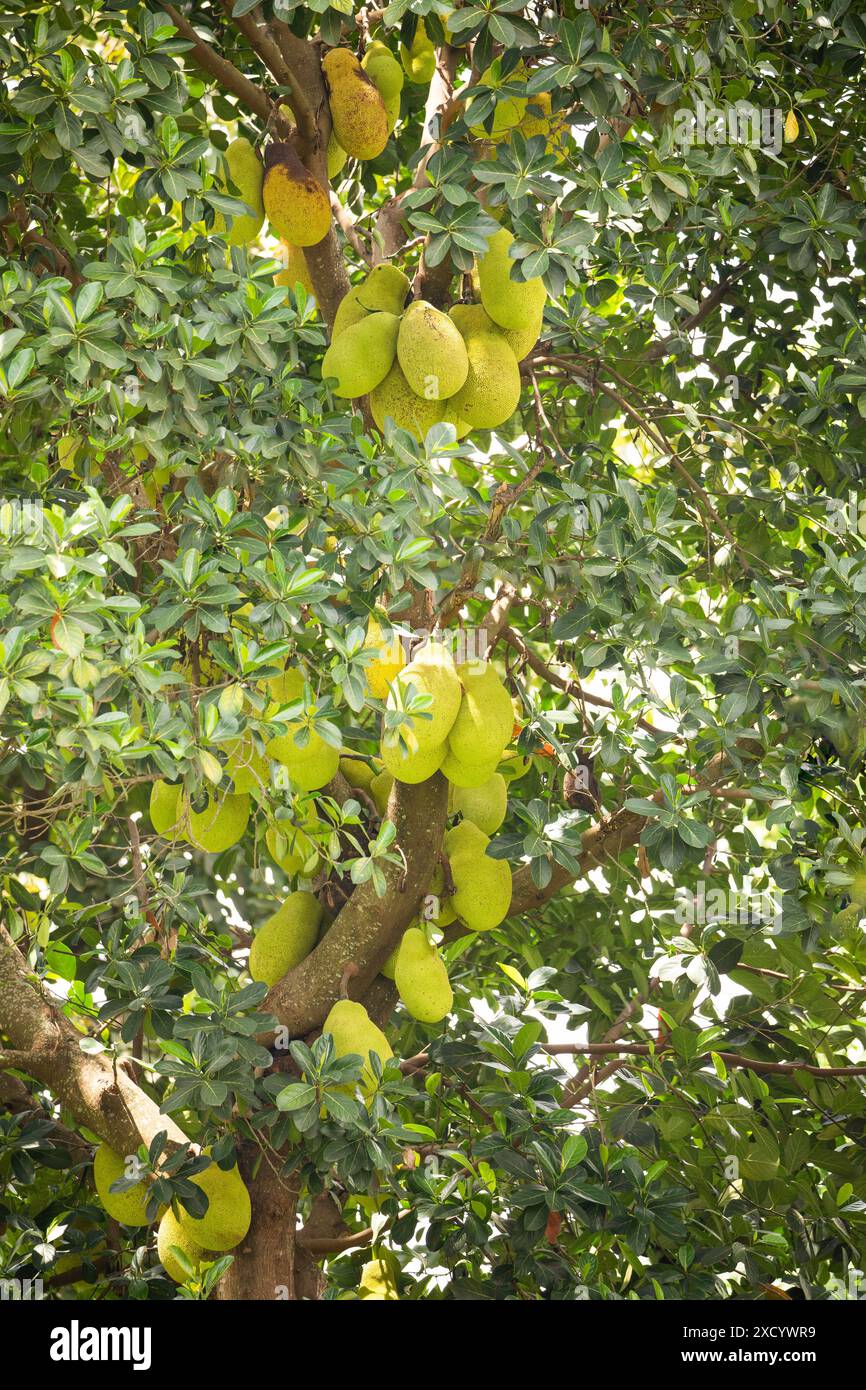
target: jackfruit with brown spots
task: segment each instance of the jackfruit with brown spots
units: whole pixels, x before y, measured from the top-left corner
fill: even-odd
[[[271,226],[278,235],[295,247],[313,246],[322,240],[329,230],[331,215],[328,196],[314,176],[304,167],[291,144],[284,141],[271,143],[266,152],[263,197],[264,208]]]
[[[363,69],[355,56],[347,50],[337,48],[329,51],[325,56],[322,66],[329,92],[331,115],[335,136],[341,147],[351,156],[363,161],[375,158],[383,151],[388,139],[388,117],[382,95]]]

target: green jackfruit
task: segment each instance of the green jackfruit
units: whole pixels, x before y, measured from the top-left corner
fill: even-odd
[[[381,767],[376,763],[368,763],[362,759],[344,755],[340,759],[340,771],[352,787],[369,791],[372,783]]]
[[[384,1062],[394,1055],[384,1034],[372,1021],[363,1005],[349,1000],[339,1000],[331,1009],[323,1025],[323,1032],[331,1035],[337,1058],[356,1053],[364,1060],[364,1066],[360,1085],[365,1095],[370,1096],[376,1088],[375,1078],[368,1061],[368,1053],[373,1052]]]
[[[430,428],[442,420],[444,412],[444,403],[436,400],[426,400],[412,391],[398,362],[395,362],[387,376],[370,394],[370,406],[376,424],[382,432],[389,417],[397,427],[407,430],[423,443]]]
[[[464,762],[456,757],[449,744],[440,769],[453,787],[470,789],[479,787],[489,780],[497,769],[498,759],[493,759],[482,762]]]
[[[219,797],[209,797],[207,804],[201,812],[189,809],[188,839],[195,847],[207,853],[220,853],[237,843],[242,837],[247,827],[250,813],[250,797],[246,794],[227,793]]]
[[[300,283],[308,295],[314,296],[315,294],[302,248],[294,246],[283,240],[281,244],[286,263],[285,269],[277,273],[274,278],[274,283],[294,290],[296,284]]]
[[[379,1301],[400,1300],[393,1274],[385,1261],[378,1259],[364,1264],[359,1285],[359,1298],[364,1301]]]
[[[298,875],[311,879],[319,869],[321,857],[317,844],[310,836],[310,825],[297,826],[288,820],[279,820],[267,829],[265,838],[268,850],[277,865],[289,876]]]
[[[383,769],[372,781],[370,790],[377,808],[381,816],[385,816],[390,795],[395,779],[391,773]]]
[[[512,892],[512,877],[510,867],[506,861],[494,859],[484,853],[478,853],[470,848],[448,857],[456,891],[451,900],[457,914],[470,930],[481,931],[493,929],[504,920],[510,907]],[[463,821],[461,827],[470,823]]]
[[[464,386],[448,402],[448,415],[456,421],[464,421],[472,428],[494,429],[508,420],[519,403],[521,387],[520,370],[513,351],[501,335],[482,331],[469,331],[464,336],[469,363],[469,372]]]
[[[456,668],[464,691],[459,712],[449,735],[449,743],[452,753],[463,763],[483,763],[492,760],[497,763],[511,738],[514,724],[514,714],[511,699],[494,666],[490,662],[468,661]]]
[[[481,304],[458,304],[449,309],[449,315],[463,336],[475,331],[491,332],[503,338],[511,348],[518,362],[522,361],[529,353],[538,341],[543,325],[543,307],[534,324],[524,329],[514,330],[502,328],[493,321]]]
[[[363,650],[376,652],[375,659],[365,667],[365,675],[368,692],[373,697],[382,700],[386,699],[391,682],[406,665],[406,657],[401,639],[397,633],[392,631],[387,639],[376,617],[370,616],[363,646]]]
[[[382,262],[372,268],[363,281],[356,287],[359,304],[369,312],[386,312],[401,315],[410,287],[410,282],[404,272],[397,267],[387,262]]]
[[[434,45],[427,34],[423,19],[419,19],[411,45],[400,44],[401,63],[408,78],[413,84],[426,85],[431,81],[436,69],[436,54]]]
[[[185,817],[186,807],[181,783],[167,783],[159,779],[153,785],[150,796],[149,807],[149,815],[152,826],[156,833],[168,839],[178,839],[185,838]]]
[[[251,732],[247,731],[239,738],[226,743],[226,769],[231,777],[234,792],[240,794],[249,793],[259,798],[269,785],[269,773],[267,761],[259,751]]]
[[[386,377],[395,359],[400,320],[390,313],[374,312],[365,315],[363,320],[348,327],[326,351],[322,364],[322,379],[335,378],[334,395],[345,398],[356,398],[366,395]]]
[[[418,300],[409,305],[400,321],[397,348],[399,363],[410,389],[417,395],[426,399],[443,400],[452,397],[465,383],[469,369],[469,361],[465,343],[458,329],[449,317],[424,300]]]
[[[483,855],[490,842],[489,836],[471,821],[463,820],[446,832],[444,839],[445,853],[450,862],[462,855],[468,854],[474,856]]]
[[[400,64],[385,44],[378,40],[374,40],[368,45],[362,61],[362,67],[384,98],[399,96],[404,84],[404,73]]]
[[[270,917],[256,933],[249,953],[249,971],[253,980],[263,982],[271,987],[311,952],[316,943],[323,910],[313,893],[299,891],[290,894],[275,914]]]
[[[265,210],[272,229],[286,241],[297,247],[314,246],[327,235],[332,220],[328,194],[310,172],[303,165],[289,142],[274,142],[267,148],[265,156],[265,172],[262,193]]]
[[[233,220],[226,239],[230,246],[247,245],[257,237],[264,221],[263,186],[264,170],[261,162],[253,146],[246,138],[240,137],[230,143],[224,157],[225,183],[231,182],[239,192],[240,196],[252,211],[251,215],[241,215]]]
[[[212,1162],[209,1167],[189,1179],[207,1195],[209,1203],[206,1213],[200,1218],[193,1217],[183,1208],[180,1219],[181,1227],[193,1241],[206,1251],[227,1251],[238,1245],[247,1233],[251,1218],[250,1196],[237,1167],[225,1171]]]
[[[93,1167],[95,1187],[100,1202],[107,1214],[122,1225],[135,1227],[149,1224],[146,1208],[149,1189],[143,1180],[124,1192],[112,1193],[110,1189],[113,1183],[127,1176],[124,1158],[106,1143],[101,1143],[95,1151]]]
[[[409,928],[404,934],[397,954],[394,979],[402,1002],[410,1014],[420,1022],[431,1024],[441,1021],[452,1009],[453,995],[444,961],[435,946],[431,945],[423,931],[417,928]]]
[[[427,780],[439,769],[445,755],[446,745],[442,743],[406,756],[398,743],[389,744],[383,739],[380,750],[383,764],[396,780],[410,784],[419,784]]]
[[[332,49],[325,56],[322,65],[330,96],[330,106],[334,132],[339,143],[348,154],[360,160],[368,160],[377,157],[385,147],[388,137],[387,115],[381,94],[353,54],[343,49]]]
[[[296,723],[289,725],[289,733],[272,738],[267,745],[268,756],[286,767],[290,778],[296,787],[303,791],[315,791],[326,785],[334,776],[339,766],[339,750],[326,742],[315,730],[310,730],[308,743],[302,748],[295,741],[294,733],[302,727]]]
[[[440,643],[428,641],[413,657],[392,686],[387,703],[389,709],[403,708],[397,694],[407,695],[411,684],[416,694],[431,696],[429,706],[424,712],[427,717],[413,717],[411,721],[411,733],[417,746],[413,751],[427,751],[443,745],[457,716],[462,695],[462,688],[450,651]],[[409,730],[405,722],[399,731],[408,743]]]
[[[169,1206],[163,1214],[158,1227],[157,1238],[157,1252],[161,1263],[167,1275],[178,1284],[186,1283],[189,1277],[171,1248],[178,1247],[191,1263],[195,1276],[199,1273],[202,1260],[206,1257],[206,1253],[189,1235]]]
[[[502,228],[489,239],[487,252],[477,261],[481,301],[487,313],[501,327],[512,330],[521,330],[533,327],[543,311],[547,296],[543,280],[537,277],[526,281],[516,281],[510,277],[515,265],[508,253],[515,239],[509,230]]]
[[[450,799],[451,809],[476,825],[486,834],[492,835],[500,828],[506,816],[508,799],[506,782],[503,776],[497,772],[479,786],[474,788],[453,787]]]
[[[328,179],[332,183],[342,170],[348,158],[348,153],[342,148],[332,128],[329,137],[326,154]]]

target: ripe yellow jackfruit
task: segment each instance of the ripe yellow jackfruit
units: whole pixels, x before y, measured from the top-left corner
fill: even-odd
[[[226,769],[231,777],[234,792],[238,794],[249,794],[259,797],[269,786],[269,774],[267,762],[264,756],[259,752],[251,732],[247,731],[240,738],[232,740],[225,745],[226,753]]]
[[[489,239],[487,252],[478,261],[478,273],[481,301],[488,315],[501,327],[512,330],[520,330],[534,326],[543,310],[547,295],[543,280],[538,277],[519,282],[510,277],[515,265],[508,254],[515,238],[506,228],[502,228]]]
[[[550,92],[539,92],[529,97],[526,111],[519,124],[519,130],[526,140],[540,135],[546,138],[546,152],[555,156],[559,162],[564,158],[567,151],[568,129],[567,121],[562,114],[552,114],[552,100]]]
[[[210,1201],[205,1215],[199,1218],[192,1217],[183,1207],[180,1222],[183,1229],[196,1244],[206,1251],[227,1251],[238,1245],[247,1233],[251,1218],[251,1205],[249,1193],[237,1167],[225,1171],[212,1162],[209,1166],[190,1180],[204,1191]]]
[[[400,64],[383,42],[375,40],[368,45],[362,61],[363,69],[384,98],[399,96],[404,84],[404,73]]]
[[[512,735],[514,720],[511,699],[494,666],[490,662],[468,661],[456,668],[464,691],[459,711],[449,735],[449,745],[454,755],[463,763],[481,763],[492,760],[498,763]]]
[[[390,683],[406,665],[406,657],[401,638],[394,631],[387,640],[382,628],[375,618],[370,617],[363,646],[363,650],[373,650],[376,654],[375,659],[366,666],[365,674],[368,691],[375,698],[383,700],[387,698]]]
[[[385,1261],[378,1259],[364,1264],[359,1285],[359,1298],[365,1301],[377,1301],[400,1300],[393,1274]]]
[[[475,428],[493,429],[502,424],[512,415],[519,402],[521,387],[520,370],[513,351],[500,335],[481,331],[469,331],[464,335],[469,363],[469,370],[466,383],[447,404],[450,418],[462,421]]]
[[[434,45],[427,35],[423,19],[419,19],[411,45],[400,44],[401,63],[408,78],[413,84],[424,85],[429,84],[434,74],[436,66],[436,55]]]
[[[334,132],[339,143],[348,154],[360,160],[368,160],[377,157],[385,147],[388,137],[388,120],[382,96],[353,54],[343,49],[332,49],[326,54],[322,65],[330,95],[330,106]]]
[[[485,833],[491,835],[495,833],[503,823],[507,812],[507,785],[501,773],[497,772],[477,788],[453,788],[450,798],[451,809],[476,825]]]
[[[149,1186],[143,1181],[121,1193],[113,1193],[109,1190],[112,1184],[127,1175],[123,1157],[105,1143],[101,1143],[95,1152],[93,1165],[95,1186],[99,1200],[105,1211],[115,1220],[126,1226],[143,1226],[149,1224],[146,1208]]]
[[[178,839],[185,838],[186,827],[185,822],[186,807],[181,783],[170,783],[160,780],[154,783],[151,791],[149,805],[149,815],[152,826],[156,833],[168,839]]]
[[[279,820],[267,829],[265,838],[268,850],[277,865],[289,876],[298,875],[307,878],[313,877],[320,866],[321,856],[317,845],[310,835],[310,826],[297,826],[286,820]]]
[[[490,759],[483,762],[464,762],[455,755],[449,744],[440,769],[442,773],[454,788],[476,788],[487,782],[497,769],[499,759]]]
[[[295,284],[300,283],[308,295],[315,295],[305,258],[302,249],[284,241],[281,244],[286,263],[285,269],[277,273],[274,278],[274,283],[294,290]]]
[[[232,183],[243,200],[252,210],[251,215],[242,215],[234,219],[226,237],[227,243],[231,246],[247,245],[257,237],[264,220],[264,209],[262,192],[264,173],[262,164],[252,144],[245,137],[239,137],[230,143],[224,157],[224,184]]]
[[[452,1008],[453,995],[444,961],[435,946],[431,945],[423,931],[417,928],[409,928],[404,934],[397,953],[394,978],[401,1000],[409,1013],[420,1022],[431,1024],[441,1021]]]
[[[426,399],[443,400],[453,396],[465,383],[470,367],[465,343],[457,327],[448,316],[425,301],[419,300],[409,305],[400,321],[397,352],[400,365],[411,391]]]
[[[511,348],[518,362],[522,361],[529,353],[538,340],[543,326],[543,309],[534,323],[526,328],[518,330],[503,329],[491,319],[481,304],[457,304],[450,309],[449,315],[463,336],[475,331],[494,333],[504,339]]]
[[[793,110],[789,110],[787,114],[784,126],[784,143],[793,143],[798,138],[799,132],[799,123]]]
[[[189,1277],[172,1251],[172,1247],[178,1247],[188,1258],[197,1275],[202,1261],[206,1256],[206,1252],[192,1239],[181,1223],[175,1216],[172,1209],[167,1207],[159,1223],[157,1237],[157,1250],[160,1262],[168,1276],[178,1284],[184,1284]]]
[[[392,686],[387,703],[389,709],[403,708],[398,696],[408,694],[410,684],[418,695],[429,695],[431,699],[428,707],[423,713],[430,717],[412,717],[410,730],[409,723],[404,723],[399,731],[408,744],[412,734],[417,747],[411,751],[424,752],[443,745],[457,716],[462,695],[462,688],[451,654],[445,646],[434,641],[428,641],[413,657]]]
[[[364,1066],[360,1085],[365,1095],[370,1096],[377,1086],[368,1059],[368,1054],[372,1052],[379,1056],[383,1063],[394,1054],[384,1034],[372,1021],[363,1005],[349,1000],[339,1000],[331,1009],[323,1025],[323,1032],[332,1035],[336,1057],[357,1054],[364,1060]]]
[[[395,359],[400,321],[395,315],[383,312],[366,313],[362,320],[345,329],[326,351],[322,364],[322,380],[333,378],[336,382],[332,389],[335,395],[345,398],[356,398],[366,395],[386,377]]]
[[[249,953],[249,971],[252,979],[272,986],[311,952],[316,943],[323,910],[314,894],[302,890],[290,894],[275,914],[270,917],[256,933]]]
[[[442,420],[445,403],[420,397],[412,391],[399,364],[396,360],[388,375],[370,394],[370,406],[375,422],[380,430],[384,431],[386,420],[390,418],[398,427],[406,430],[422,443],[430,428]]]
[[[210,797],[203,811],[196,812],[190,807],[188,817],[188,838],[194,846],[208,853],[220,853],[237,843],[242,837],[247,827],[250,813],[250,798],[248,794],[227,793],[218,797]]]
[[[261,689],[268,694],[275,706],[286,705],[290,704],[302,697],[306,680],[305,672],[299,666],[288,666],[279,675],[268,678],[259,683]]]
[[[446,746],[444,742],[406,756],[398,742],[388,744],[383,737],[380,750],[382,761],[385,767],[395,780],[410,784],[419,784],[427,780],[439,769],[445,756]]]
[[[265,160],[266,167],[262,192],[264,207],[273,230],[286,241],[297,247],[314,246],[326,236],[330,228],[331,214],[328,195],[311,173],[303,165],[289,142],[274,142],[266,149]]]

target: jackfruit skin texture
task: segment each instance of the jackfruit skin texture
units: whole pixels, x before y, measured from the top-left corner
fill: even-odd
[[[384,99],[399,95],[404,85],[405,77],[402,67],[385,44],[378,40],[374,40],[368,46],[362,60],[362,66],[367,75],[377,88]]]
[[[269,741],[267,748],[269,756],[286,767],[290,778],[298,789],[304,791],[316,791],[327,784],[333,778],[339,767],[339,750],[333,747],[312,729],[308,743],[302,748],[295,742],[294,733],[301,726],[297,724],[291,724],[287,735],[280,735]]]
[[[512,877],[510,867],[505,860],[497,860],[469,846],[449,855],[449,862],[455,889],[451,902],[456,913],[470,930],[483,931],[492,929],[500,924],[508,914],[512,895]],[[463,821],[459,829],[470,823]]]
[[[364,1065],[360,1085],[367,1098],[376,1090],[376,1082],[368,1060],[368,1054],[374,1051],[384,1062],[394,1055],[385,1035],[372,1021],[363,1005],[349,1000],[339,1000],[331,1009],[323,1025],[323,1032],[332,1035],[336,1057],[357,1054],[363,1059]]]
[[[543,280],[537,277],[523,282],[512,280],[511,274],[514,264],[508,253],[515,239],[506,228],[502,228],[489,239],[487,252],[477,262],[481,302],[487,313],[500,327],[511,330],[522,330],[533,326],[543,311],[547,296]]]
[[[94,1182],[99,1200],[107,1214],[123,1225],[134,1227],[146,1226],[150,1223],[146,1213],[148,1186],[144,1181],[122,1193],[113,1193],[109,1190],[112,1184],[126,1175],[123,1157],[103,1141],[97,1148],[93,1161]]]
[[[400,321],[395,315],[384,312],[366,313],[364,319],[348,327],[326,351],[322,364],[322,379],[335,378],[334,394],[340,397],[353,399],[366,395],[385,379],[395,359]]]
[[[452,810],[476,825],[486,834],[492,835],[500,828],[506,816],[508,799],[506,782],[501,773],[496,772],[485,782],[475,788],[454,788],[450,798]]]
[[[453,787],[471,789],[482,786],[495,773],[498,763],[497,758],[480,763],[466,763],[456,757],[449,743],[446,755],[442,762],[440,770]]]
[[[274,142],[268,147],[265,157],[266,166],[262,192],[264,208],[271,226],[278,235],[295,247],[314,246],[326,236],[330,228],[331,214],[328,195],[311,173],[303,165],[289,142]]]
[[[181,1284],[187,1282],[187,1275],[171,1251],[172,1246],[178,1246],[189,1258],[197,1274],[206,1253],[189,1235],[169,1206],[160,1220],[157,1235],[157,1251],[159,1259],[167,1275],[176,1283]]]
[[[340,145],[350,155],[362,161],[375,158],[384,150],[388,137],[388,120],[382,96],[352,53],[342,49],[332,49],[325,56],[322,65],[330,96],[330,107],[334,133]]]
[[[404,272],[389,263],[383,262],[373,268],[356,288],[359,304],[368,312],[384,311],[401,316],[410,288],[410,282]]]
[[[347,162],[348,154],[340,145],[332,128],[329,136],[326,154],[327,171],[329,182],[333,182],[340,173]]]
[[[180,1223],[187,1236],[206,1251],[227,1251],[238,1245],[246,1235],[251,1221],[251,1205],[249,1193],[236,1166],[224,1171],[212,1162],[209,1167],[189,1179],[205,1192],[209,1199],[209,1205],[204,1217],[194,1218],[183,1208]]]
[[[261,162],[252,144],[245,137],[239,137],[230,143],[225,154],[225,164],[229,180],[234,184],[246,204],[253,209],[252,215],[243,215],[234,219],[226,237],[227,245],[234,246],[248,245],[256,238],[263,224],[265,212],[262,195],[264,172]]]
[[[305,828],[293,825],[288,820],[283,820],[268,828],[265,839],[268,850],[275,863],[289,876],[298,875],[309,878],[314,876],[320,866],[321,858],[318,848],[307,832]],[[278,838],[281,834],[287,842],[287,850],[281,854],[277,853]]]
[[[422,444],[430,428],[443,419],[445,403],[435,400],[426,400],[412,391],[399,364],[396,360],[388,375],[370,394],[370,405],[374,420],[380,431],[384,432],[386,420],[390,418],[397,427],[407,430]]]
[[[462,664],[456,669],[464,691],[459,711],[449,735],[449,743],[452,753],[463,763],[485,763],[492,760],[498,763],[512,735],[514,720],[511,698],[504,686],[494,666],[489,662],[469,661]]]
[[[270,988],[308,955],[316,944],[323,910],[313,893],[299,891],[290,894],[278,910],[258,930],[251,945],[249,957],[249,971],[253,980],[263,982]]]
[[[462,854],[469,853],[475,855],[483,854],[490,842],[489,836],[472,822],[468,820],[463,820],[446,832],[444,839],[444,846],[446,855],[450,861]]]
[[[363,650],[371,650],[377,652],[376,659],[365,667],[365,676],[368,692],[373,697],[384,701],[387,697],[391,681],[402,671],[406,664],[406,657],[401,639],[395,633],[387,640],[382,628],[375,618],[370,617],[363,645]]]
[[[419,694],[430,694],[432,703],[425,712],[430,718],[412,718],[411,725],[418,752],[428,751],[443,745],[457,716],[462,696],[462,688],[451,654],[443,644],[428,640],[398,677],[398,684],[404,688],[411,684]],[[398,707],[393,688],[387,703],[390,710]],[[401,727],[404,734],[407,728],[405,724]]]
[[[159,779],[153,785],[150,796],[149,807],[149,817],[154,831],[165,838],[174,839],[185,838],[183,815],[184,811],[183,788],[181,783],[171,784]]]
[[[401,63],[408,78],[413,84],[428,85],[432,79],[436,66],[436,57],[434,45],[427,35],[423,19],[419,19],[411,45],[400,44]]]
[[[295,284],[300,283],[308,295],[316,296],[302,249],[283,240],[282,245],[286,260],[285,269],[277,273],[274,278],[274,283],[294,290]]]
[[[409,387],[416,394],[426,399],[445,400],[456,394],[465,383],[469,369],[469,362],[465,343],[457,327],[448,316],[426,301],[418,300],[410,304],[400,321],[397,348],[398,360]]]
[[[498,334],[471,330],[464,335],[469,364],[468,376],[464,385],[447,404],[449,415],[475,428],[493,429],[507,421],[519,404],[521,388],[520,370],[515,355],[506,341]]]
[[[220,853],[237,843],[246,831],[250,812],[250,799],[248,794],[227,793],[223,796],[210,798],[203,811],[195,812],[190,807],[188,819],[188,837],[191,844],[206,853]]]
[[[381,759],[385,767],[395,780],[410,784],[419,784],[427,780],[440,768],[446,752],[446,746],[444,742],[427,749],[405,756],[399,744],[387,744],[383,738],[380,750]]]
[[[397,955],[394,978],[402,1003],[417,1021],[429,1024],[438,1023],[451,1011],[453,996],[446,967],[438,950],[429,943],[423,931],[417,928],[410,928],[404,933]]]
[[[482,304],[458,304],[449,309],[449,315],[463,336],[474,331],[489,332],[500,336],[511,348],[518,362],[522,361],[529,353],[538,341],[543,327],[543,308],[534,324],[520,330],[503,329],[491,319]]]

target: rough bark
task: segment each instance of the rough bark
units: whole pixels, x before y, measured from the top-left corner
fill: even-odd
[[[274,1165],[278,1162],[272,1156],[262,1159],[254,1173],[259,1150],[252,1148],[240,1155],[239,1167],[250,1192],[252,1204],[252,1220],[247,1236],[232,1252],[234,1261],[218,1285],[217,1298],[223,1301],[293,1301],[298,1297],[295,1262],[298,1254],[303,1254],[304,1284],[307,1297],[314,1296],[309,1278],[309,1257],[296,1248],[297,1177],[282,1175]]]

